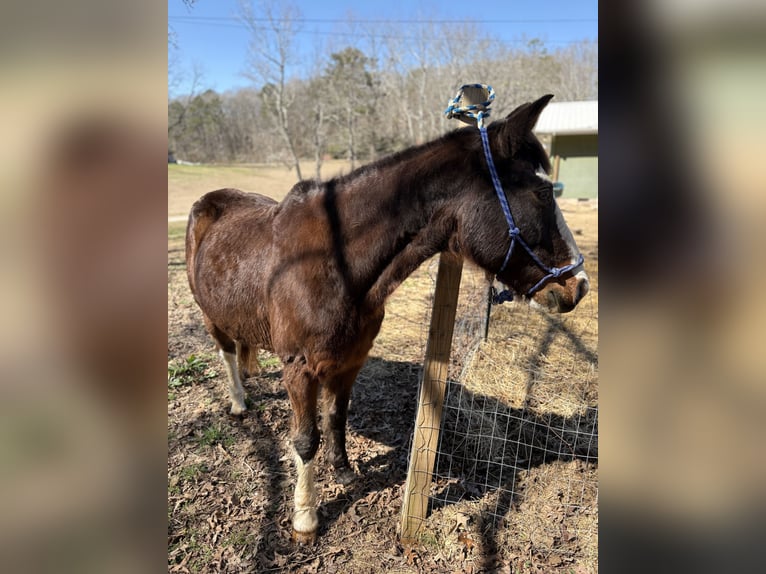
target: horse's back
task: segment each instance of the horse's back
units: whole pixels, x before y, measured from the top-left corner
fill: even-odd
[[[188,221],[187,232],[187,239],[193,239],[194,244],[198,245],[210,225],[224,217],[243,217],[268,218],[277,202],[271,198],[255,193],[247,193],[231,188],[225,188],[206,193],[197,201],[193,204]]]
[[[193,204],[188,221],[186,237],[186,255],[188,264],[193,260],[203,241],[208,235],[241,235],[244,243],[253,230],[257,231],[270,226],[274,208],[278,204],[275,200],[256,193],[247,193],[231,188],[226,188],[208,192]]]

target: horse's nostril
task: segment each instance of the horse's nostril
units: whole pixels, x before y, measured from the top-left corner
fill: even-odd
[[[574,302],[576,304],[588,293],[589,289],[589,283],[587,279],[583,278],[584,279],[579,279],[577,284]]]

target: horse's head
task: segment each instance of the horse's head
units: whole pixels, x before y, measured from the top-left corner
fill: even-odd
[[[496,274],[498,280],[508,287],[516,299],[524,299],[554,312],[567,312],[573,309],[589,290],[589,284],[576,243],[554,198],[552,183],[548,176],[550,165],[546,152],[532,131],[542,111],[552,97],[547,95],[534,102],[520,105],[502,121],[491,124],[487,130],[487,137],[500,185],[507,203],[507,211],[495,190],[483,151],[477,150],[480,177],[471,186],[473,193],[462,218],[461,243],[465,246],[468,256],[482,267]]]

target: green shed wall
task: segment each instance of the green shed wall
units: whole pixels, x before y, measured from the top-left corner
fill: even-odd
[[[553,138],[551,153],[552,160],[557,154],[561,157],[560,161],[558,179],[565,185],[562,197],[577,198],[598,198],[598,135],[593,133],[588,135],[560,135]]]

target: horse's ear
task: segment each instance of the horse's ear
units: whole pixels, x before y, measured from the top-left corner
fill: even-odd
[[[543,110],[554,96],[548,93],[532,103],[528,102],[519,106],[510,113],[506,119],[506,126],[518,134],[525,134],[531,132],[535,126]]]
[[[537,122],[541,113],[553,96],[548,94],[533,102],[527,102],[517,107],[506,117],[495,141],[496,150],[505,157],[513,157],[524,146]]]

